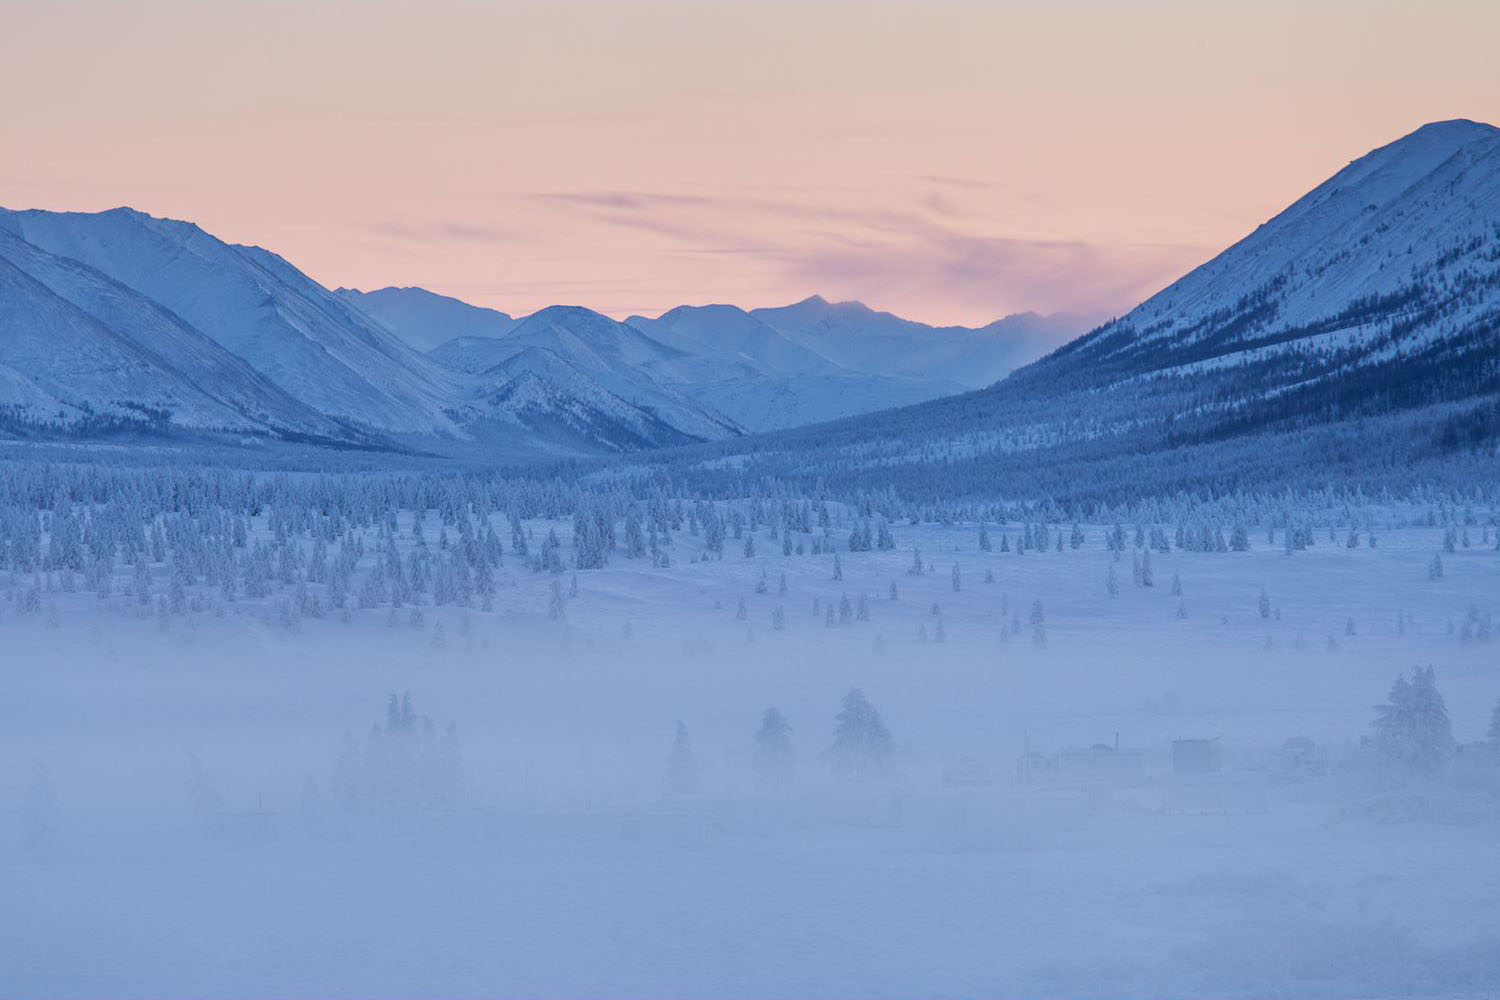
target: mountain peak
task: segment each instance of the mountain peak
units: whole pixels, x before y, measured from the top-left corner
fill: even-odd
[[[1420,136],[1450,136],[1462,139],[1500,135],[1500,128],[1490,124],[1461,118],[1426,123],[1404,137],[1408,139]]]
[[[1500,136],[1500,128],[1467,119],[1454,119],[1428,123],[1395,140],[1353,161],[1350,166],[1360,172],[1395,168],[1412,179],[1435,168],[1449,157],[1473,143],[1492,140]]]

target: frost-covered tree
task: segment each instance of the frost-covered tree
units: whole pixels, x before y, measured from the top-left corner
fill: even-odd
[[[676,725],[673,741],[669,752],[665,777],[665,791],[668,796],[688,796],[696,794],[700,789],[700,783],[697,762],[692,750],[686,726],[679,720]]]
[[[763,713],[760,727],[755,735],[754,764],[761,786],[774,789],[785,787],[791,783],[795,772],[795,756],[791,741],[792,730],[785,716],[776,707],[770,707]]]
[[[895,743],[878,712],[859,688],[851,688],[842,701],[841,709],[836,718],[833,745],[827,753],[834,775],[840,780],[861,782],[884,779],[890,776],[895,756]]]
[[[1119,586],[1117,577],[1113,563],[1108,566],[1106,581],[1106,590],[1110,598],[1117,598],[1119,593]]]
[[[961,572],[959,564],[954,562],[951,573],[951,584],[953,591],[958,592],[962,590],[962,583]]]
[[[1376,707],[1376,719],[1373,726],[1375,747],[1382,761],[1398,770],[1428,776],[1438,773],[1445,767],[1453,753],[1454,741],[1445,703],[1436,685],[1434,669],[1430,667],[1413,667],[1410,680],[1399,674],[1393,684],[1386,703]]]
[[[1271,616],[1271,604],[1267,593],[1264,588],[1260,592],[1258,603],[1259,616],[1263,619],[1269,619]]]

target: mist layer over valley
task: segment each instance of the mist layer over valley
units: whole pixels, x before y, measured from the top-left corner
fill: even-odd
[[[1403,505],[1302,509],[1258,523],[1060,524],[1009,519],[939,525],[892,524],[837,504],[650,504],[618,521],[615,549],[595,535],[604,506],[570,521],[397,507],[365,524],[348,499],[312,518],[275,497],[261,513],[173,515],[143,533],[135,567],[72,558],[76,524],[49,516],[49,568],[6,567],[0,616],[11,715],[0,744],[0,796],[13,807],[0,867],[9,992],[254,996],[285,987],[325,994],[765,995],[1072,994],[1179,995],[1267,993],[1477,995],[1496,980],[1494,831],[1500,816],[1499,679],[1494,669],[1495,510]],[[1375,725],[1395,679],[1431,663],[1448,718]]]

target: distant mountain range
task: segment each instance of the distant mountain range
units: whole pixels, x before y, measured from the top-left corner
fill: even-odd
[[[123,209],[95,214],[0,211],[0,434],[33,437],[134,433],[232,436],[425,451],[491,460],[631,452],[691,476],[835,477],[874,489],[899,483],[909,494],[1112,496],[1170,488],[1217,492],[1294,468],[1309,483],[1333,468],[1401,469],[1456,450],[1491,449],[1500,438],[1500,129],[1468,121],[1437,122],[1356,160],[1238,243],[1129,312],[1086,333],[1080,318],[1015,315],[981,328],[933,327],[819,296],[785,307],[686,306],[621,322],[578,306],[553,306],[520,319],[416,288],[328,291],[269,251],[225,244],[194,226]]]
[[[877,489],[894,483],[910,495],[1035,496],[1113,498],[1179,489],[1222,494],[1261,481],[1327,482],[1355,471],[1364,482],[1399,477],[1418,464],[1464,453],[1496,473],[1500,440],[1500,128],[1461,120],[1430,124],[1355,161],[1239,242],[1134,309],[980,391],[712,448],[704,476],[727,466],[740,475],[839,477]],[[691,467],[691,455],[663,460]]]
[[[815,298],[762,318],[730,306],[676,309],[654,320],[637,317],[622,323],[582,307],[554,306],[520,319],[416,288],[329,291],[266,249],[226,244],[193,225],[122,208],[95,214],[0,210],[0,434],[34,437],[132,433],[248,436],[374,448],[403,448],[507,461],[549,455],[604,454],[723,439],[939,397],[992,377],[1083,330],[1085,319],[1027,317],[979,330],[927,327],[851,304],[832,305]],[[952,377],[953,360],[965,351],[965,381]],[[868,330],[869,348],[859,363],[861,330]]]
[[[633,316],[620,323],[586,309],[554,307],[521,319],[416,288],[386,288],[371,292],[342,288],[337,292],[403,339],[444,363],[472,371],[478,357],[493,364],[527,347],[548,348],[612,391],[622,391],[605,372],[620,376],[620,363],[601,364],[601,339],[618,340],[623,364],[656,383],[656,391],[687,398],[743,431],[782,429],[931,399],[986,385],[1087,329],[1093,320],[1083,316],[1018,314],[980,328],[934,327],[873,310],[858,302],[830,303],[817,295],[788,307],[748,311],[732,305],[680,306],[656,318]],[[678,421],[664,411],[667,421],[696,437],[715,440],[723,432]],[[640,335],[672,350],[645,347]],[[581,355],[579,337],[594,345]]]

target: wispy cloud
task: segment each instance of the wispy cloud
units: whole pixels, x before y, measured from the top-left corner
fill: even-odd
[[[515,230],[459,220],[439,220],[417,223],[388,219],[358,224],[360,228],[391,239],[421,243],[477,242],[482,243],[517,243],[524,242],[529,238],[528,234]]]
[[[1024,310],[1094,313],[1123,310],[1209,256],[1211,248],[1189,245],[1107,244],[974,234],[976,220],[957,199],[940,194],[918,195],[907,209],[850,210],[768,198],[612,190],[537,194],[534,199],[560,210],[580,214],[592,222],[659,235],[681,244],[673,253],[697,255],[740,254],[759,266],[771,268],[787,286],[878,303],[928,303],[936,313],[992,316]]]

